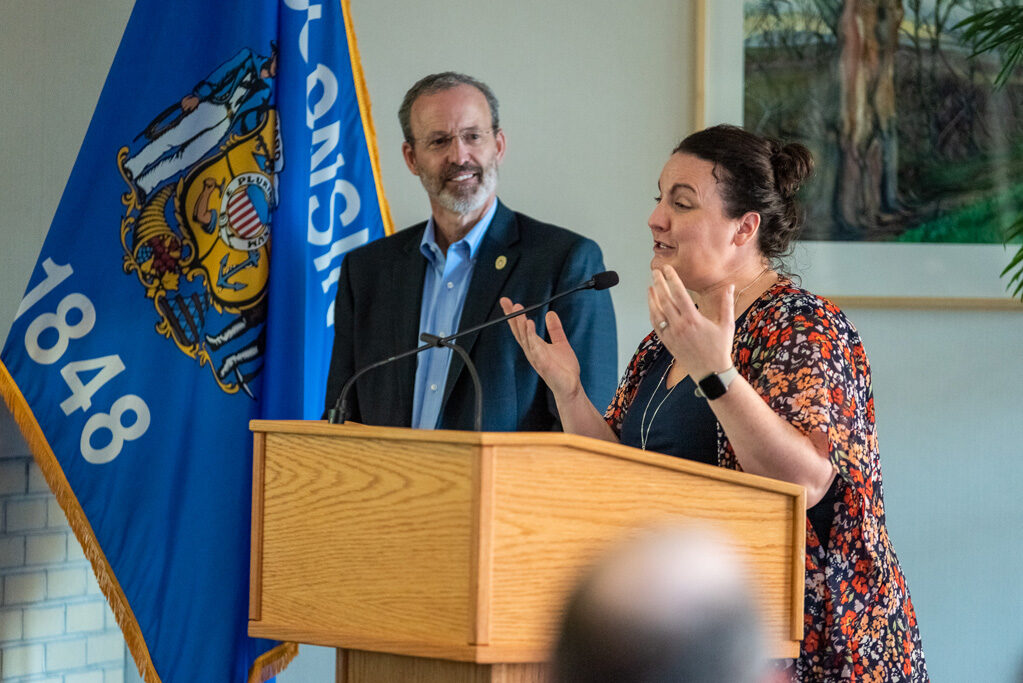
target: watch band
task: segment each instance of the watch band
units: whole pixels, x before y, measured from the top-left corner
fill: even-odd
[[[698,387],[695,392],[696,396],[705,398],[708,400],[714,400],[724,395],[732,381],[739,375],[738,370],[733,366],[723,371],[711,373],[698,382]]]

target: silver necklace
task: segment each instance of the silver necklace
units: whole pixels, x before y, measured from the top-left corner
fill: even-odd
[[[661,407],[675,389],[681,382],[677,383],[667,390],[665,395],[657,405],[650,419],[649,425],[646,421],[648,411],[657,391],[664,382],[674,363],[674,357],[673,357],[661,377],[650,397],[642,415],[640,429],[640,441],[642,450],[646,450],[647,441],[654,421]]]
[[[766,273],[770,270],[770,266],[767,266],[749,283],[741,289],[734,295],[733,304],[737,305],[739,299],[742,294],[747,290],[756,282]]]
[[[661,377],[650,397],[642,415],[640,427],[640,445],[642,450],[646,450],[646,446],[653,423],[660,409],[674,390],[682,381],[678,382],[669,389],[667,389],[665,395],[658,404],[655,409],[649,423],[646,422],[647,414],[658,389],[665,381],[667,375],[670,371],[674,364],[674,357],[673,357]],[[770,270],[770,266],[767,266],[752,280],[735,294],[733,302],[737,304],[739,297],[766,273]]]

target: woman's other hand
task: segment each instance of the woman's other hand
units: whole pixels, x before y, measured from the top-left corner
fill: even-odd
[[[618,441],[617,436],[588,398],[582,386],[579,361],[567,338],[558,315],[550,310],[546,316],[547,331],[551,341],[547,342],[537,335],[535,323],[524,315],[507,320],[515,338],[521,347],[527,359],[554,396],[564,431],[614,442]],[[503,296],[499,302],[506,315],[524,307]]]
[[[516,340],[522,349],[528,361],[548,386],[556,399],[570,399],[582,391],[580,364],[576,355],[569,342],[557,313],[549,311],[546,316],[547,329],[551,342],[546,342],[537,334],[535,322],[524,315],[518,316],[507,321]],[[499,304],[506,315],[523,308],[522,304],[516,304],[506,297],[502,297]]]

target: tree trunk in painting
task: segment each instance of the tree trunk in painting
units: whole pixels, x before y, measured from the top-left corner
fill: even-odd
[[[840,108],[838,139],[839,163],[833,209],[835,220],[844,239],[868,239],[882,237],[884,227],[900,210],[897,186],[897,136],[894,68],[903,9],[900,0],[845,0],[838,25]]]

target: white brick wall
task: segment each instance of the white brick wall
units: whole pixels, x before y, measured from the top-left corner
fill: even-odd
[[[0,680],[4,683],[124,683],[125,652],[123,638],[81,548],[5,407],[0,401]]]
[[[67,559],[68,534],[62,532],[32,535],[25,537],[26,548],[25,555],[25,562],[26,566],[60,563]],[[76,545],[78,541],[73,541]]]
[[[5,405],[0,404],[0,442],[3,446],[0,449],[0,463],[7,459],[14,459],[23,458],[31,455],[16,425],[7,410]]]
[[[117,634],[113,634],[94,636],[89,637],[86,642],[87,648],[87,660],[89,664],[106,664],[117,661],[123,661],[124,655],[124,641],[118,632]]]
[[[41,673],[45,672],[45,647],[39,643],[34,645],[21,645],[6,647],[3,652],[2,670],[0,677],[6,681],[13,680],[17,677]]]
[[[11,567],[19,567],[24,565],[25,555],[25,540],[23,536],[6,536],[0,535],[0,568]],[[0,518],[0,525],[2,525],[2,518]]]
[[[87,587],[88,579],[91,575],[91,569],[87,566],[65,569],[51,570],[47,571],[47,598],[60,598],[85,595]]]
[[[5,529],[6,533],[43,529],[46,525],[48,499],[43,495],[37,494],[31,497],[23,496],[8,499],[6,503],[6,525]]]
[[[69,675],[64,678],[64,683],[104,683],[104,671],[91,671],[83,673]]]
[[[104,605],[93,601],[87,603],[68,605],[66,628],[69,633],[102,631],[106,626]]]
[[[46,667],[48,671],[83,668],[86,663],[86,642],[82,639],[72,639],[74,640],[52,641],[47,643],[45,647],[46,653]]]
[[[3,602],[4,606],[14,605],[37,602],[44,600],[46,596],[46,572],[33,572],[11,573],[3,577]]]
[[[36,467],[29,467],[28,472],[28,493],[47,493],[50,491],[49,487],[44,478],[40,469]]]
[[[5,462],[0,462],[0,495],[5,495],[15,493],[25,493],[27,489],[27,465],[20,460]]]
[[[83,549],[73,534],[66,534],[67,542],[67,560],[87,560]]]
[[[66,518],[55,497],[49,496],[47,502],[47,526],[51,528],[68,528],[68,523]]]
[[[65,632],[65,608],[63,604],[52,607],[33,607],[23,610],[23,638],[29,640],[61,635]]]
[[[0,647],[2,647],[3,643],[22,640],[23,633],[22,624],[22,610],[18,609],[0,609]]]

